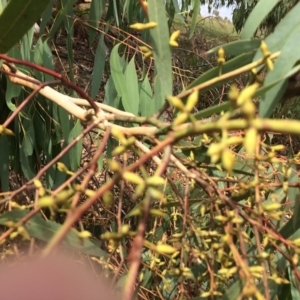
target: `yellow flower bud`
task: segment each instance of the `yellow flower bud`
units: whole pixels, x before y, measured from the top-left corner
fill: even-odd
[[[186,108],[185,107],[182,101],[180,101],[182,100],[178,98],[173,96],[167,96],[167,99],[172,106],[180,110],[181,111],[182,111]]]
[[[179,45],[177,41],[177,37],[178,38],[180,34],[180,30],[176,30],[178,31],[173,32],[171,35],[169,43],[171,46],[178,47]]]
[[[235,84],[231,86],[231,88],[228,93],[228,97],[231,102],[235,108],[237,101],[237,100],[239,96],[239,90],[238,90],[236,85]]]
[[[120,142],[124,144],[127,141],[124,134],[117,128],[116,127],[112,127],[111,132],[113,136],[117,138]]]
[[[67,189],[69,190],[64,190],[58,193],[55,197],[55,202],[60,203],[64,202],[68,200],[74,195],[75,191],[72,189]]]
[[[272,211],[280,209],[282,206],[280,203],[270,203],[272,204],[264,205],[263,206],[264,211]]]
[[[256,128],[252,127],[246,132],[244,140],[244,147],[248,155],[253,155],[255,152],[257,144],[257,139],[258,133]]]
[[[268,68],[270,71],[274,70],[274,66],[273,62],[269,57],[267,60],[266,58],[266,63]]]
[[[144,59],[151,56],[152,54],[151,48],[150,50],[147,46],[141,46],[139,47],[143,54],[143,57]]]
[[[117,147],[113,150],[113,154],[114,156],[116,155],[120,155],[124,153],[125,151],[126,153],[127,147],[123,145],[122,145]]]
[[[241,110],[244,116],[249,120],[254,118],[256,114],[256,107],[254,103],[250,100],[248,101],[247,101],[241,106]]]
[[[165,244],[160,244],[156,246],[156,251],[162,254],[174,254],[177,250],[173,247],[169,245]]]
[[[225,52],[223,48],[221,46],[218,51],[218,58],[221,59],[223,58],[224,60],[225,56]]]
[[[264,56],[265,57],[266,57],[270,56],[270,52],[269,52],[266,44],[264,40],[263,42],[262,40],[260,48]]]
[[[162,210],[156,209],[150,209],[150,214],[157,217],[165,217],[166,215]]]
[[[146,46],[139,46],[139,49],[144,53],[151,52],[151,49]]]
[[[121,228],[121,233],[124,235],[128,234],[130,229],[130,226],[127,224],[123,224]]]
[[[114,201],[114,197],[112,192],[110,191],[106,191],[103,195],[103,201],[106,208],[110,208],[112,205]]]
[[[211,161],[212,163],[216,163],[220,158],[224,147],[222,144],[218,143],[212,143],[209,148],[207,152],[207,155],[211,157]]]
[[[51,207],[53,207],[55,205],[55,201],[54,201],[53,197],[49,196],[45,196],[45,197],[40,198],[38,202],[38,206],[42,208]]]
[[[151,22],[147,23],[137,23],[130,25],[130,28],[138,30],[142,30],[155,28],[157,25],[157,23],[155,22]]]
[[[93,235],[88,231],[84,231],[86,230],[80,232],[76,232],[79,238],[86,239],[91,237]]]
[[[9,135],[13,136],[14,134],[12,130],[11,132],[11,130],[6,128],[2,125],[0,125],[0,135],[5,134],[5,135]]]
[[[112,171],[117,172],[121,172],[122,169],[118,162],[117,162],[114,160],[109,160],[108,163],[108,165],[111,170]]]
[[[222,164],[225,170],[230,174],[232,173],[233,165],[234,167],[235,157],[231,151],[227,148],[223,150],[222,155]]]
[[[147,179],[146,180],[147,185],[156,186],[163,185],[165,183],[165,179],[159,176],[157,176],[155,175]]]
[[[193,91],[188,98],[187,103],[185,107],[185,111],[187,112],[191,112],[195,107],[198,101],[198,98],[199,94],[198,90],[194,91]]]
[[[137,174],[132,172],[126,172],[122,174],[123,178],[128,181],[135,184],[139,185],[142,184],[143,186],[144,182],[144,179]]]
[[[189,115],[188,113],[180,113],[173,122],[173,125],[176,126],[182,124],[188,119]]]
[[[36,188],[41,188],[42,186],[42,184],[40,180],[35,179],[34,181],[33,179],[33,184],[34,184]]]
[[[259,86],[259,84],[257,83],[253,83],[255,84],[250,85],[243,90],[242,91],[239,96],[237,101],[237,105],[239,106],[243,105],[246,101],[250,101],[254,95],[256,91]]]
[[[69,171],[67,167],[62,163],[61,162],[57,162],[57,167],[59,171],[63,173],[67,173]]]

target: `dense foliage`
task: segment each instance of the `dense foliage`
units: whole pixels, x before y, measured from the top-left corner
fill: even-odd
[[[204,4],[208,4],[210,9],[214,8],[218,8],[224,6],[230,7],[230,6],[234,8],[233,13],[233,23],[237,31],[241,31],[245,23],[253,9],[258,4],[259,0],[202,0],[201,3]],[[268,33],[272,32],[276,26],[280,21],[300,0],[282,0],[280,1],[266,1],[271,7],[274,6],[270,12],[260,24],[258,27],[259,30]]]
[[[200,0],[193,1],[193,12],[190,18],[184,20],[183,13],[191,1],[174,1],[138,0],[116,1],[94,0],[88,5],[72,0],[51,1],[43,0],[27,0],[26,5],[17,0],[0,0],[0,77],[0,108],[1,256],[4,261],[9,255],[41,252],[46,258],[60,246],[86,254],[105,273],[123,294],[123,299],[271,299],[299,299],[300,272],[298,264],[300,251],[299,155],[290,144],[281,145],[278,141],[288,141],[287,135],[300,135],[300,121],[282,116],[276,119],[276,112],[282,101],[298,95],[299,51],[299,25],[300,3],[293,3],[272,22],[272,33],[264,30],[260,39],[252,38],[272,13],[285,1],[246,1],[252,8],[247,18],[242,20],[240,39],[209,49],[203,56],[196,54],[207,64],[200,75],[183,63],[176,50],[198,31]],[[35,35],[33,25],[41,16],[40,31]],[[298,106],[294,100],[290,115],[295,117]],[[213,98],[208,106],[202,108],[207,95]],[[241,6],[244,1],[234,1]]]

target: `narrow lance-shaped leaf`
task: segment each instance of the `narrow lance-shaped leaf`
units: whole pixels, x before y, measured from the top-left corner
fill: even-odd
[[[293,8],[279,23],[275,28],[274,32],[268,36],[265,40],[269,50],[273,53],[282,49],[283,45],[287,42],[286,38],[294,29],[299,28],[300,24],[300,20],[299,16],[300,10],[300,2],[293,7]],[[258,50],[253,60],[254,61],[259,59],[263,57],[262,52]]]
[[[119,6],[118,3],[116,0],[112,0],[113,5],[114,15],[116,22],[117,26],[119,26],[119,8],[118,10]]]
[[[127,105],[133,108],[133,113],[137,115],[139,110],[139,101],[140,103],[139,95],[139,91],[137,73],[136,73],[134,57],[133,57],[127,66],[125,72],[126,88],[127,92],[126,93],[126,97],[123,98],[123,104],[125,108],[125,105],[124,101],[131,102],[126,104]]]
[[[150,84],[148,77],[146,76],[142,83],[140,87],[140,111],[142,116],[150,116],[155,113],[155,105],[152,93],[151,85]]]
[[[165,10],[164,1],[149,0],[148,5],[149,21],[158,23],[156,27],[150,30],[151,37],[152,41],[153,51],[155,62],[155,67],[157,75],[157,80],[160,86],[156,85],[157,89],[160,90],[158,97],[155,97],[157,102],[156,105],[156,109],[162,106],[164,102],[166,96],[172,94],[172,73],[171,52],[169,44],[169,32]],[[155,93],[157,92],[155,88]]]
[[[136,71],[132,69],[132,65],[126,72],[134,77],[130,80],[136,81],[136,83],[132,83],[126,82],[129,80],[123,72],[123,65],[125,65],[122,58],[118,55],[119,44],[112,49],[110,60],[111,74],[113,79],[114,85],[118,93],[121,98],[122,104],[126,111],[132,113],[136,115],[138,114],[139,104],[138,95],[136,99],[133,99],[131,92],[137,89],[133,86],[137,83],[136,74]],[[134,102],[137,101],[137,104]],[[136,92],[133,93],[136,94]],[[127,66],[125,69],[126,70]]]
[[[82,152],[82,139],[81,139],[77,141],[76,145],[75,145],[70,149],[69,156],[71,169],[74,171],[77,170],[80,165]],[[79,120],[77,120],[69,135],[68,140],[69,143],[73,141],[75,139],[81,134],[82,130],[81,124]]]
[[[192,21],[191,25],[189,38],[191,38],[194,34],[196,27],[200,10],[200,0],[195,0],[194,3],[193,10]]]
[[[42,215],[37,214],[27,221],[24,226],[30,236],[46,242],[48,242],[54,235],[63,226],[53,221],[46,221],[40,216]],[[77,235],[75,230],[71,230],[66,236],[62,243],[66,247],[77,250],[90,255],[101,257],[108,257],[108,254],[105,252],[98,246],[88,239],[82,239]],[[30,212],[27,210],[13,210],[5,213],[0,216],[0,225],[6,225],[8,221],[16,223],[26,216]]]
[[[256,39],[254,40],[240,40],[225,44],[224,45],[215,47],[206,52],[207,54],[216,53],[220,48],[221,46],[224,50],[226,55],[231,55],[235,56],[243,54],[247,52],[250,52],[255,50],[259,48],[261,41],[262,40]]]
[[[255,54],[255,52],[249,52],[251,53],[246,53],[238,56],[233,59],[230,60],[223,65],[222,72],[224,74],[246,65],[252,61],[253,57]],[[190,89],[207,81],[215,78],[218,77],[219,71],[219,67],[216,67],[206,72],[193,81],[186,89]],[[206,88],[206,89],[210,89],[214,87],[215,86],[223,84],[223,83],[228,81],[228,79],[224,79],[223,81],[219,81],[215,84],[212,83],[211,85]],[[200,90],[204,92],[205,89]]]
[[[9,149],[8,138],[6,135],[1,135],[0,138],[0,154],[1,152],[0,159],[0,184],[1,190],[5,192],[9,190],[9,152],[13,149]]]
[[[112,76],[110,76],[106,83],[105,88],[105,90],[104,103],[116,108],[119,108],[120,102],[120,98],[118,95]]]
[[[114,82],[115,87],[119,95],[122,96],[126,93],[126,89],[123,72],[118,51],[120,44],[119,44],[115,46],[111,52],[110,59],[110,61],[111,75]]]
[[[172,0],[167,0],[166,3],[166,12],[168,16],[169,20],[168,21],[168,26],[170,29],[172,24],[173,24],[175,13],[175,8]]]
[[[24,60],[30,60],[31,56],[31,50],[33,38],[34,33],[34,29],[32,26],[23,37],[21,41],[21,46],[20,48],[23,61]]]
[[[13,83],[9,80],[7,81],[7,85],[5,97],[7,106],[13,111],[17,108],[16,107],[15,103],[13,103],[13,98],[17,97],[20,95],[22,88],[22,87]],[[22,59],[20,51],[17,45],[16,45],[10,49],[8,53],[8,55],[13,57],[15,58]]]
[[[4,9],[0,16],[0,53],[6,53],[13,45],[17,44],[20,39],[34,24],[40,17],[42,13],[48,5],[49,0],[38,0],[40,1],[32,0],[21,1],[19,0],[10,0]]]
[[[194,114],[195,119],[199,120],[200,119],[208,117],[219,113],[223,111],[227,111],[231,108],[231,104],[229,102],[226,102],[212,106],[209,107],[198,112],[198,113]],[[281,81],[288,78],[299,71],[300,70],[300,66],[296,66],[298,67],[295,67],[289,72],[284,76],[273,81],[268,84],[266,84],[260,88],[255,92],[254,98],[262,95],[267,91],[273,87],[275,85]]]
[[[99,40],[96,52],[94,63],[92,78],[91,95],[92,98],[95,98],[99,90],[101,84],[105,66],[106,60],[106,46],[104,42],[104,36],[103,34]]]
[[[55,18],[49,34],[49,37],[53,37],[58,31],[60,27],[63,22],[64,18],[66,18],[67,12],[67,7],[64,7],[64,8],[60,10],[58,14],[57,14]]]
[[[33,178],[35,175],[32,169],[31,168],[31,164],[32,166],[30,159],[26,154],[24,150],[22,151],[23,147],[24,149],[24,144],[22,143],[23,144],[19,146],[20,157],[21,167],[25,177],[29,180]]]
[[[177,0],[172,0],[174,8],[175,8],[175,12],[183,23],[184,23],[184,20],[181,13],[180,14],[179,4]]]
[[[49,2],[42,16],[40,25],[40,29],[39,34],[41,35],[43,34],[47,24],[51,18],[52,16],[52,12],[53,2],[51,1],[47,1]]]
[[[241,36],[242,39],[247,39],[252,38],[255,32],[265,18],[271,10],[275,7],[277,3],[281,1],[282,0],[265,0],[263,1],[258,1],[247,20],[242,31]]]
[[[264,85],[268,84],[279,78],[283,77],[293,68],[295,64],[299,61],[300,57],[299,51],[295,50],[300,48],[299,30],[300,22],[298,17],[294,19],[295,15],[291,13],[288,13],[282,22],[288,22],[289,27],[290,31],[286,31],[285,42],[282,46],[280,55],[276,61],[274,65],[274,70],[268,72],[265,80]],[[280,82],[269,90],[264,96],[262,102],[260,102],[259,113],[260,117],[267,117],[271,115],[274,108],[279,101],[282,97],[285,91],[287,84],[287,80]],[[294,7],[292,11],[297,12],[298,16],[300,13],[300,3]],[[269,48],[268,41],[265,42]]]
[[[91,4],[89,18],[89,24],[92,26],[88,28],[89,39],[89,43],[91,46],[94,41],[97,34],[97,30],[99,26],[101,17],[105,7],[105,0],[93,0]]]
[[[298,299],[300,299],[299,281],[299,280],[295,275],[294,269],[293,271],[291,268],[292,267],[288,267],[289,278],[290,280],[291,297],[293,300]],[[298,266],[298,272],[300,268]]]

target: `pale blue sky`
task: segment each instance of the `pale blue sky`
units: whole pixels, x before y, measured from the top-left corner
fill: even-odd
[[[219,11],[220,15],[222,18],[226,17],[231,20],[232,20],[232,12],[234,8],[235,7],[230,7],[228,8],[224,6],[217,9]],[[202,5],[200,10],[201,16],[205,17],[206,16],[212,15],[212,11],[215,9],[212,9],[211,14],[209,14],[208,9],[208,5]]]
[[[230,6],[229,8],[224,6],[225,7],[219,7],[217,10],[219,11],[220,15],[222,18],[226,17],[230,20],[232,20],[232,14],[234,7],[235,6]],[[209,15],[208,8],[208,4],[204,5],[201,5],[200,12],[203,17],[209,16],[211,15],[212,17],[212,13],[210,14]],[[179,1],[179,6],[181,6],[181,1]],[[213,7],[211,13],[214,10]]]

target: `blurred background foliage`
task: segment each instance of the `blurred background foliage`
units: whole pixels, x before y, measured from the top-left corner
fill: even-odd
[[[37,253],[41,250],[49,254],[59,242],[75,256],[78,251],[90,262],[94,272],[105,272],[117,289],[124,292],[124,299],[288,299],[299,299],[300,270],[298,266],[300,249],[299,186],[298,102],[299,42],[299,1],[223,1],[177,0],[155,1],[120,0],[83,2],[74,0],[42,1],[27,0],[27,7],[15,0],[0,0],[0,53],[1,57],[0,110],[1,134],[0,138],[1,224],[1,259]],[[86,92],[108,114],[110,126],[90,128],[90,124],[76,117],[58,103],[51,101],[41,93],[33,94],[29,86],[14,84],[8,76],[15,72],[14,68],[68,97],[88,99]],[[207,4],[212,8],[234,5],[233,24],[217,16],[204,18],[199,15],[200,4]],[[149,21],[158,23],[153,29],[138,30],[130,25]],[[170,47],[170,35],[179,30],[178,47]],[[255,85],[256,89],[242,102],[243,95]],[[128,130],[140,128],[139,134],[128,134]],[[120,127],[109,136],[109,128]],[[146,133],[154,127],[155,135]],[[194,90],[200,91],[195,98]]]

